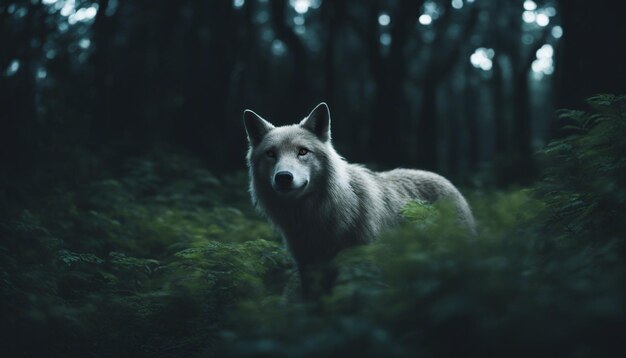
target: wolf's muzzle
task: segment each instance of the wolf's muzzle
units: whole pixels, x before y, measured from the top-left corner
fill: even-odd
[[[287,189],[291,189],[294,177],[293,178],[293,174],[287,171],[281,171],[277,173],[276,172],[274,179],[277,188],[283,190]]]

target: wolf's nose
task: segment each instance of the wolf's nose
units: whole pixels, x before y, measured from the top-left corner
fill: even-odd
[[[285,188],[290,186],[291,185],[293,181],[293,177],[292,173],[286,171],[282,171],[275,174],[275,178],[274,179],[276,183],[279,187]]]

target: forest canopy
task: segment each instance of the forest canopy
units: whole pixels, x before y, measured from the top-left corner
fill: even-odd
[[[386,167],[402,165],[434,170],[468,183],[526,183],[538,174],[532,154],[558,132],[559,123],[553,115],[555,108],[580,108],[585,99],[599,93],[623,93],[625,52],[618,39],[625,32],[619,4],[605,0],[589,4],[583,1],[407,0],[350,1],[292,0],[223,0],[205,3],[160,1],[20,0],[0,3],[1,117],[7,119],[2,134],[2,156],[12,173],[25,176],[32,175],[30,163],[48,157],[42,162],[79,161],[80,152],[88,150],[100,157],[138,151],[166,143],[193,153],[216,171],[242,170],[246,145],[241,122],[242,109],[250,108],[279,124],[298,122],[315,104],[324,101],[330,104],[338,152],[355,161]]]

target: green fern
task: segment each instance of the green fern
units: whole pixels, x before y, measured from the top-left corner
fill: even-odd
[[[544,180],[538,185],[537,192],[547,205],[546,225],[565,236],[591,239],[616,237],[626,231],[626,223],[623,219],[626,208],[626,96],[598,95],[587,100],[591,109],[587,112],[581,111],[564,110],[560,112],[559,118],[567,123],[563,128],[570,134],[564,138],[553,141],[541,153],[546,163],[546,174]]]

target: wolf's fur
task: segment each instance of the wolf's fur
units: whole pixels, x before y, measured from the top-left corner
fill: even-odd
[[[250,145],[247,157],[250,179],[250,192],[253,204],[273,225],[283,236],[300,270],[331,259],[343,248],[373,241],[383,230],[396,224],[401,218],[399,214],[404,205],[413,200],[431,203],[442,198],[447,198],[452,201],[457,210],[459,221],[473,231],[475,226],[473,217],[467,202],[458,190],[446,178],[427,171],[400,169],[384,172],[373,172],[359,165],[347,163],[334,149],[331,143],[330,114],[326,103],[321,103],[299,124],[275,127],[251,111],[244,111],[244,121]],[[293,173],[293,189],[286,192],[277,191],[275,174],[280,171]],[[303,155],[297,154],[302,147],[311,151]]]

